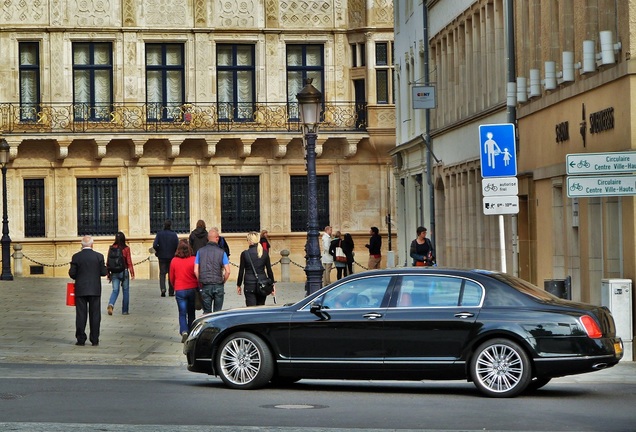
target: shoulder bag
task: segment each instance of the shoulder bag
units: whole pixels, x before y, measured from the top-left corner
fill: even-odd
[[[256,288],[259,295],[264,296],[268,296],[273,292],[274,288],[274,282],[270,279],[266,277],[262,278],[259,277],[256,271],[248,249],[245,253],[248,257],[257,282],[257,286]]]
[[[341,246],[342,241],[340,241],[338,245],[335,249],[335,257],[336,261],[345,263],[347,262],[347,258]]]

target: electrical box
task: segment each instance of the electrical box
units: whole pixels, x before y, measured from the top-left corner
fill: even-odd
[[[628,279],[602,279],[601,299],[603,306],[607,306],[610,310],[613,316],[615,323],[617,336],[622,339],[624,346],[624,361],[633,361],[633,332],[632,281]]]

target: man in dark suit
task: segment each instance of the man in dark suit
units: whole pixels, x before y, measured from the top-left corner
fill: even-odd
[[[101,314],[101,294],[102,290],[101,277],[108,275],[103,255],[93,250],[93,240],[91,236],[84,236],[81,241],[82,247],[81,251],[73,255],[69,271],[69,275],[75,282],[76,324],[76,345],[84,346],[87,338],[85,331],[87,321],[89,317],[90,331],[89,338],[93,346],[97,346],[99,341]]]

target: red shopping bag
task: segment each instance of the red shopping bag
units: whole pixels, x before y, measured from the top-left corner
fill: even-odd
[[[66,300],[66,305],[69,306],[75,306],[75,284],[71,282],[67,283]]]

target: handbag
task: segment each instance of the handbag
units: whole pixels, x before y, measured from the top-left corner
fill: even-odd
[[[345,263],[347,262],[347,258],[346,255],[341,247],[341,242],[340,240],[339,247],[338,245],[335,249],[335,257],[336,261]]]
[[[256,287],[258,294],[265,297],[269,295],[273,292],[274,288],[274,282],[269,278],[260,278],[257,273],[250,255],[249,250],[245,252],[250,262],[253,271],[257,282],[257,286]]]

